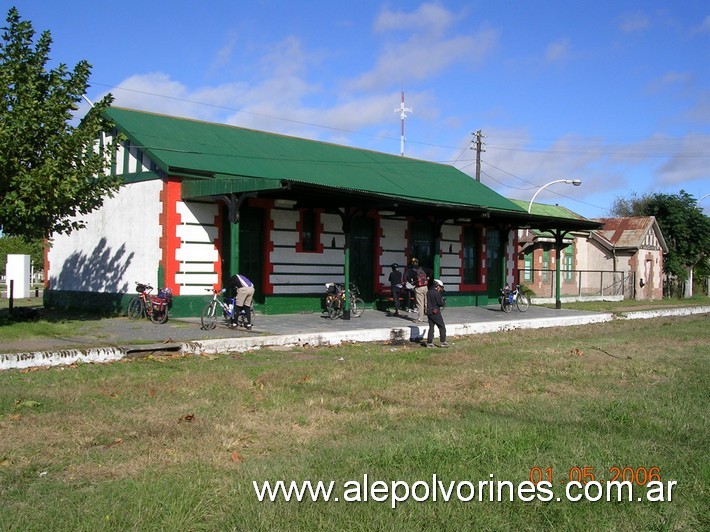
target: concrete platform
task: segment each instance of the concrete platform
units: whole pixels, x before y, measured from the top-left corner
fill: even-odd
[[[0,370],[80,363],[97,363],[113,361],[140,353],[168,351],[190,354],[209,354],[243,352],[268,348],[335,345],[345,342],[409,342],[427,336],[428,324],[415,322],[416,314],[403,313],[400,317],[369,309],[359,318],[330,320],[323,314],[303,314],[270,316],[256,315],[253,331],[230,329],[221,324],[211,331],[201,331],[199,318],[172,319],[163,325],[152,324],[146,320],[134,321],[127,318],[117,318],[98,320],[87,325],[86,337],[67,339],[45,339],[31,342],[34,347],[23,352],[21,342],[9,348],[15,352],[0,355]],[[444,317],[449,338],[509,330],[582,325],[605,322],[617,319],[640,319],[664,316],[679,316],[695,314],[710,314],[710,306],[673,308],[629,312],[623,315],[532,306],[524,314],[515,309],[506,315],[498,306],[444,309]]]

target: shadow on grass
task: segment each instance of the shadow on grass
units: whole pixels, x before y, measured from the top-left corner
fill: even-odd
[[[9,303],[5,300],[0,308],[0,327],[14,326],[26,323],[42,322],[53,323],[80,322],[95,321],[118,316],[115,312],[107,312],[85,311],[68,309],[46,308],[36,300],[14,300],[12,312],[9,307]]]

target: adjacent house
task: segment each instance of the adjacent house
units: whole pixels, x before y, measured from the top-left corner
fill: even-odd
[[[592,298],[623,299],[661,299],[663,295],[663,259],[668,250],[657,221],[652,217],[630,217],[597,219],[602,227],[592,230],[575,230],[563,233],[559,256],[559,268],[561,273],[560,296],[566,300]],[[533,290],[537,302],[556,297],[554,277],[557,266],[556,241],[553,232],[534,229],[519,229],[518,234],[518,282]],[[557,205],[534,204],[532,212],[539,215],[582,219],[578,214]],[[526,201],[510,200],[521,206],[527,206]]]
[[[122,176],[124,184],[116,195],[105,199],[103,207],[85,217],[86,227],[67,235],[55,235],[47,255],[45,303],[51,306],[124,308],[138,281],[174,290],[173,315],[198,315],[208,293],[236,271],[250,277],[256,285],[256,310],[264,313],[319,312],[326,281],[355,282],[366,301],[374,303],[388,295],[387,277],[392,263],[406,264],[415,256],[445,283],[450,306],[485,305],[497,299],[500,287],[517,279],[517,228],[522,227],[574,231],[595,229],[600,224],[589,220],[532,214],[452,166],[230,126],[113,107],[105,115],[115,126],[105,134],[120,141],[111,161],[110,172]]]
[[[663,299],[663,266],[664,254],[668,254],[668,249],[655,216],[640,217],[605,218],[596,220],[603,224],[602,228],[590,233],[590,248],[587,260],[587,267],[591,269],[612,267],[616,271],[627,272],[628,276],[633,279],[633,291],[628,296],[635,299]]]

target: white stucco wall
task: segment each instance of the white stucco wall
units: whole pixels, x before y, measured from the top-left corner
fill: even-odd
[[[205,203],[190,201],[177,201],[176,206],[176,211],[179,216],[179,223],[175,228],[175,235],[180,241],[179,247],[175,251],[175,259],[177,263],[177,271],[175,275],[175,284],[179,286],[179,295],[205,295],[205,287],[212,287],[218,283],[219,279],[216,265],[219,261],[219,252],[215,244],[219,234],[218,224],[219,207],[218,203]]]
[[[129,292],[134,290],[136,281],[152,284],[157,287],[157,274],[161,253],[159,243],[161,232],[159,221],[161,210],[160,193],[164,184],[160,179],[124,185],[114,197],[105,199],[103,207],[79,218],[87,222],[84,229],[74,231],[69,235],[55,235],[48,253],[49,265],[48,274],[50,289],[95,292]]]
[[[391,264],[396,263],[400,266],[400,271],[404,273],[407,268],[405,248],[406,248],[406,233],[408,225],[406,219],[400,219],[386,218],[381,220],[381,228],[380,245],[382,249],[382,255],[380,258],[381,274],[378,280],[379,284],[385,287],[389,287],[389,275],[391,272]]]
[[[462,247],[461,242],[461,226],[443,224],[441,231],[441,245],[440,278],[446,287],[450,287],[449,290],[457,290],[462,281],[461,272],[461,266],[462,256],[461,251]]]
[[[273,227],[272,236],[273,250],[268,254],[272,269],[269,280],[273,287],[274,294],[283,295],[290,295],[322,292],[326,283],[343,278],[343,252],[344,238],[341,233],[341,221],[339,216],[331,214],[321,214],[320,219],[323,229],[319,239],[323,247],[323,253],[303,252],[294,251],[299,238],[297,229],[300,213],[296,210],[287,206],[280,208],[274,208],[270,210]],[[335,247],[331,246],[335,240]]]

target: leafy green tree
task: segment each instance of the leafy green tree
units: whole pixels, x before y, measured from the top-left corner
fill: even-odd
[[[30,239],[48,237],[53,233],[68,233],[85,225],[79,217],[101,206],[105,197],[113,195],[120,185],[119,177],[105,174],[112,147],[99,141],[107,125],[101,114],[111,104],[112,96],[108,95],[95,105],[78,125],[72,125],[78,105],[88,86],[91,67],[87,61],[80,61],[71,71],[64,63],[48,70],[51,35],[45,30],[34,45],[35,32],[30,22],[21,20],[17,8],[9,9],[0,46],[0,230],[7,235],[22,235]]]
[[[698,267],[703,271],[710,256],[710,218],[704,215],[697,205],[695,198],[686,192],[682,190],[677,194],[654,194],[651,200],[645,207],[645,214],[655,216],[663,233],[669,248],[668,256],[664,263],[665,271],[682,281],[690,281],[685,295],[692,295],[692,286],[694,270]]]
[[[610,215],[613,217],[625,217],[642,216],[646,205],[652,200],[652,195],[649,194],[639,195],[634,192],[629,198],[617,197],[612,204],[610,210]]]
[[[36,271],[42,269],[44,264],[44,248],[43,241],[39,239],[29,240],[23,237],[2,235],[0,238],[0,272],[4,274],[6,267],[8,254],[17,254],[30,255],[30,261]]]

